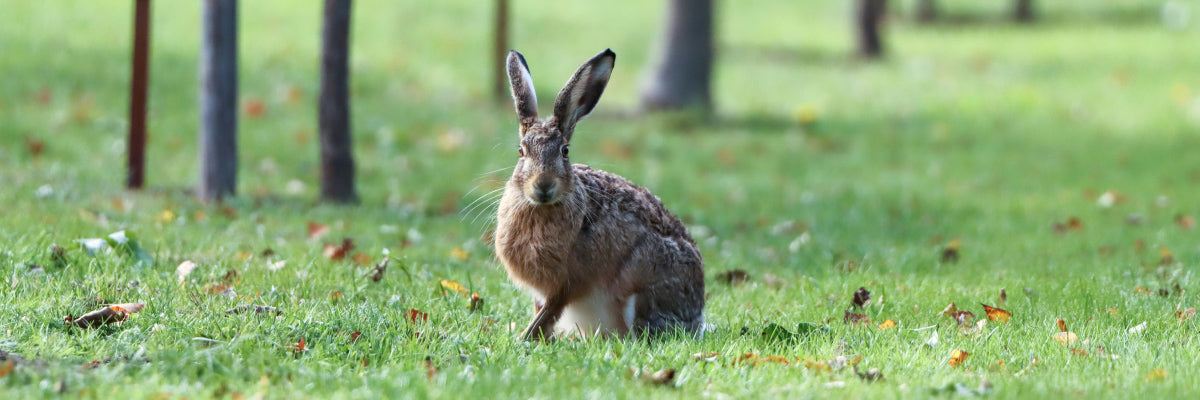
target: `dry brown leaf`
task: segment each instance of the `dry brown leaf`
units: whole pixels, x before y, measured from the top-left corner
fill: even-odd
[[[139,311],[145,306],[141,303],[123,303],[112,305],[98,309],[83,315],[72,321],[73,325],[83,328],[95,328],[114,322],[119,323],[127,320],[130,315]]]
[[[844,323],[849,324],[856,325],[869,324],[870,321],[867,315],[854,313],[846,309],[844,316]]]
[[[193,272],[197,266],[194,262],[190,261],[183,261],[177,268],[175,274],[177,278],[178,284],[182,285],[185,281],[188,275]]]
[[[356,253],[352,258],[355,263],[362,266],[368,266],[372,264],[372,260],[370,256],[366,254],[362,253]]]
[[[866,287],[861,287],[853,293],[851,305],[854,308],[863,308],[870,303],[871,299],[871,295],[869,291],[864,288]]]
[[[941,261],[945,263],[946,262],[956,262],[959,258],[959,250],[961,243],[960,239],[957,238],[950,241],[943,249],[941,256]]]
[[[951,367],[958,367],[962,365],[970,354],[968,352],[958,349],[954,349],[951,353],[948,363]]]
[[[341,245],[325,244],[323,254],[326,258],[335,261],[344,259],[347,254],[354,248],[353,240],[349,238],[344,238]]]
[[[1165,266],[1174,263],[1174,259],[1172,253],[1170,249],[1166,247],[1159,247],[1161,259],[1160,259],[1159,266]]]
[[[723,283],[731,285],[739,285],[749,280],[751,276],[745,270],[737,269],[725,271],[716,275],[716,280]]]
[[[989,306],[985,304],[981,304],[986,312],[987,317],[989,321],[1002,322],[1008,322],[1011,317],[1011,313],[1006,310]]]
[[[1065,321],[1060,318],[1056,320],[1056,325],[1060,331],[1061,332],[1067,332],[1068,330]]]
[[[382,278],[383,274],[386,270],[390,259],[390,257],[385,257],[379,264],[378,263],[368,277],[371,281],[375,282],[379,282]]]
[[[955,303],[951,303],[943,309],[941,313],[942,315],[950,317],[954,317],[955,314],[958,313],[958,309]]]
[[[1197,310],[1193,307],[1182,311],[1179,310],[1178,306],[1175,312],[1177,318],[1182,321],[1189,319],[1195,316]]]
[[[298,342],[294,344],[290,344],[289,346],[293,353],[298,354],[308,350],[305,340],[306,339],[302,337]]]
[[[872,368],[865,371],[860,372],[855,365],[852,371],[862,379],[867,382],[875,382],[884,379],[879,369],[877,368]]]
[[[1192,229],[1196,227],[1196,221],[1194,217],[1188,215],[1184,215],[1180,214],[1175,217],[1175,221],[1177,225],[1184,229]]]
[[[427,380],[431,381],[436,375],[438,372],[438,368],[433,364],[431,356],[426,356],[423,362],[424,367],[425,365]]]
[[[1007,301],[1007,297],[1006,290],[1002,287],[996,301],[998,305],[1003,304]]]
[[[329,233],[329,229],[328,225],[322,224],[317,223],[312,221],[307,221],[307,237],[311,240],[315,241],[320,239]]]
[[[349,335],[349,343],[354,343],[358,340],[362,333],[361,331],[355,331]]]
[[[254,97],[249,97],[244,101],[243,108],[243,113],[247,115],[250,118],[258,118],[263,116],[266,111],[266,104],[261,100]]]
[[[412,323],[422,322],[426,322],[428,319],[428,314],[415,309],[408,309],[405,314],[407,319]]]
[[[643,378],[649,382],[659,385],[665,385],[670,384],[673,380],[675,376],[676,372],[674,369],[663,369],[648,375],[643,375]]]
[[[478,293],[472,293],[470,300],[469,306],[469,310],[473,312],[481,310],[483,306],[484,302]]]

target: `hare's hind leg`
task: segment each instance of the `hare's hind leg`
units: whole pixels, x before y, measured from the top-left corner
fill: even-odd
[[[702,261],[699,255],[687,248],[678,247],[675,242],[662,242],[656,246],[646,246],[650,251],[638,251],[643,257],[634,257],[629,261],[643,263],[630,265],[630,270],[639,270],[647,272],[639,279],[640,285],[634,290],[630,299],[634,304],[626,304],[626,315],[632,315],[632,322],[629,326],[630,332],[640,335],[651,335],[678,330],[696,331],[703,325],[704,291],[704,282]]]

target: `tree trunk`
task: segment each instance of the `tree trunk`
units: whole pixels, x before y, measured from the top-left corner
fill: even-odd
[[[938,14],[936,0],[918,0],[916,14],[916,19],[921,22],[931,22],[937,19]]]
[[[204,200],[217,200],[236,194],[237,154],[237,109],[238,87],[237,20],[237,0],[203,0],[202,42],[200,52],[200,182],[197,195]]]
[[[884,51],[881,37],[880,26],[886,7],[886,0],[858,0],[855,17],[859,55],[868,58],[876,58],[881,57]]]
[[[321,200],[341,203],[354,203],[358,201],[354,180],[355,168],[352,151],[348,86],[349,36],[352,4],[352,0],[325,0],[325,7],[321,72],[321,89],[319,101],[319,131],[321,150]]]
[[[641,95],[642,107],[647,110],[670,109],[680,109],[697,105],[705,109],[712,109],[710,86],[714,53],[713,38],[713,0],[668,0],[667,22],[660,51],[649,78],[644,84]]]
[[[1032,0],[1015,0],[1014,7],[1014,12],[1013,16],[1016,21],[1021,22],[1031,22],[1034,18]]]
[[[144,185],[146,130],[145,131],[148,70],[150,27],[150,0],[136,0],[135,6],[134,27],[132,51],[132,65],[130,89],[129,118],[129,134],[127,146],[127,189],[141,189]]]
[[[495,0],[495,7],[494,36],[493,46],[489,68],[493,75],[492,97],[503,104],[509,104],[511,98],[508,92],[506,71],[504,67],[509,49],[508,38],[509,0]]]

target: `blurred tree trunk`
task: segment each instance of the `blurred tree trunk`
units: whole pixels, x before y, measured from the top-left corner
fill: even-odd
[[[650,76],[643,86],[641,96],[643,110],[680,109],[697,105],[705,109],[712,109],[710,86],[714,53],[713,38],[713,0],[668,0],[667,20],[658,56],[651,69]]]
[[[508,38],[509,0],[495,0],[494,37],[493,46],[489,68],[493,73],[492,97],[506,105],[512,100],[508,93],[507,76],[504,66],[509,49]]]
[[[129,136],[127,146],[127,189],[141,189],[144,185],[146,130],[145,131],[148,70],[150,27],[150,0],[135,0],[134,27],[132,53],[129,113]]]
[[[355,166],[352,152],[348,87],[349,73],[348,69],[350,24],[352,0],[326,0],[325,5],[321,75],[321,85],[319,101],[319,131],[321,150],[321,200],[342,203],[354,203],[358,201],[355,185]]]
[[[1016,21],[1023,22],[1028,22],[1034,20],[1034,15],[1032,3],[1032,0],[1015,0],[1014,7],[1014,14],[1013,16]]]
[[[238,85],[237,32],[237,0],[203,0],[202,42],[200,52],[200,139],[199,148],[200,180],[197,195],[204,200],[217,200],[236,194],[237,156],[237,107]]]
[[[868,58],[879,58],[884,52],[880,29],[881,22],[886,8],[886,0],[858,0],[855,16],[858,48],[858,55]]]
[[[937,19],[938,14],[937,9],[936,0],[918,0],[916,14],[916,19],[921,22],[931,22]]]

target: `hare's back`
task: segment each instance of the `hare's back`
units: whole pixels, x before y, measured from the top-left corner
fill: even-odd
[[[591,205],[592,221],[609,217],[618,217],[623,220],[632,220],[638,222],[644,227],[666,238],[682,239],[694,248],[695,245],[682,222],[665,207],[659,198],[646,189],[618,175],[581,164],[574,164],[574,168],[581,184],[587,189]]]

